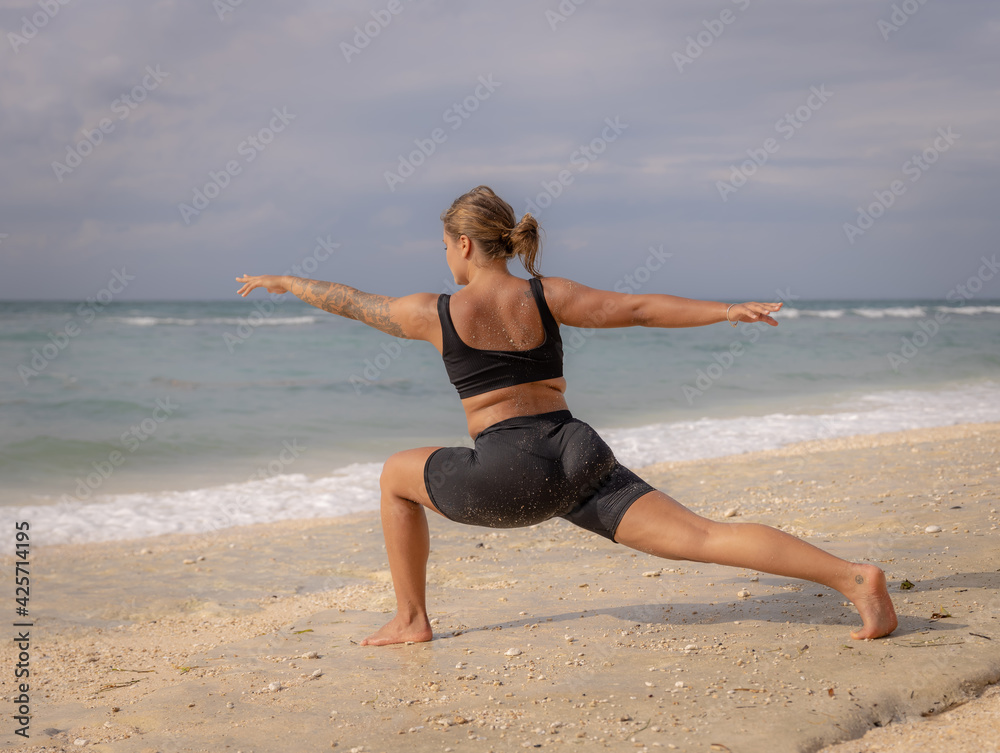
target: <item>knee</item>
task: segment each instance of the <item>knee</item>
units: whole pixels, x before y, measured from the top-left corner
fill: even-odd
[[[702,544],[724,540],[727,535],[734,532],[734,524],[726,522],[716,521],[699,515],[692,527],[694,535],[698,540]]]
[[[382,469],[379,481],[382,492],[391,491],[398,486],[398,482],[403,463],[401,458],[402,453],[396,453],[388,458],[385,462]]]
[[[716,522],[701,516],[695,516],[685,528],[678,544],[678,551],[681,555],[681,559],[698,562],[712,561],[711,551],[725,542],[724,535],[730,530],[728,524]]]

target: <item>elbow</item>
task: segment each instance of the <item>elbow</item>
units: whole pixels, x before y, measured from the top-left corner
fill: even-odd
[[[647,300],[643,300],[636,296],[637,300],[633,301],[631,314],[632,318],[632,325],[647,327],[654,326],[653,317],[653,312]]]

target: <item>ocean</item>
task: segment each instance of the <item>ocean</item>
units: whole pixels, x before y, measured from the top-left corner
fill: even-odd
[[[333,516],[378,508],[378,477],[383,460],[395,451],[417,446],[471,444],[460,402],[436,350],[427,343],[403,341],[310,307],[289,296],[257,295],[228,302],[0,302],[0,523],[29,520],[37,544],[127,539],[171,532],[199,532],[280,519]],[[973,422],[1000,421],[1000,301],[792,301],[776,316],[781,326],[719,324],[703,328],[586,330],[563,327],[570,410],[600,430],[624,463],[635,468],[657,462],[723,456],[813,439]]]

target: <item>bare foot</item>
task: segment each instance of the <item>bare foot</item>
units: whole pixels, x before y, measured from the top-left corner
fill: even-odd
[[[425,614],[422,618],[416,618],[411,621],[402,618],[397,614],[394,618],[377,631],[363,640],[360,645],[382,646],[410,642],[426,642],[432,640],[432,630]]]
[[[858,609],[863,622],[862,629],[851,632],[851,638],[858,640],[878,638],[890,634],[897,627],[898,621],[888,589],[884,573],[879,567],[867,564],[859,564],[854,567],[852,574],[853,581],[852,588],[845,593]]]

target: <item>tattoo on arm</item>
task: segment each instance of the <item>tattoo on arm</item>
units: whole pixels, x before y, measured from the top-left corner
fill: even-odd
[[[352,287],[336,283],[294,278],[290,289],[292,293],[305,302],[316,307],[332,313],[359,321],[396,337],[406,337],[400,324],[391,318],[390,305],[395,298],[362,292]]]

